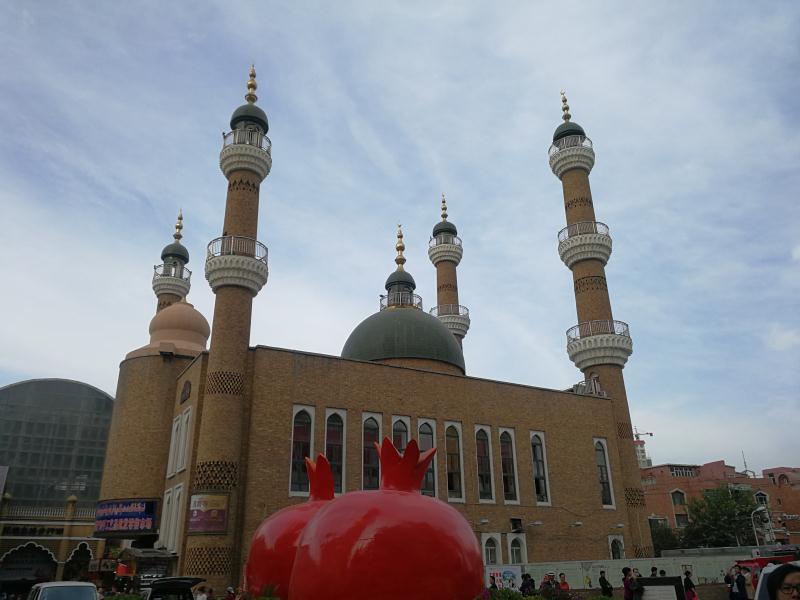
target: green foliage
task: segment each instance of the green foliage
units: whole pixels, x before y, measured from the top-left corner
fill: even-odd
[[[650,525],[655,555],[660,557],[662,550],[676,549],[682,547],[682,541],[678,533],[673,529],[667,525],[651,520]]]
[[[142,600],[142,596],[138,594],[117,594],[111,597],[115,600]]]
[[[689,500],[689,525],[684,529],[683,541],[684,547],[716,547],[754,544],[750,515],[756,504],[751,492],[724,487],[704,491],[703,498]]]
[[[515,590],[507,589],[502,589],[498,590],[491,590],[491,600],[525,600],[521,593]]]

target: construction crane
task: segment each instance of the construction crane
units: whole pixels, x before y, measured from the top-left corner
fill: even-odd
[[[637,427],[635,425],[634,428],[634,436],[635,440],[639,441],[640,440],[640,436],[648,436],[653,437],[655,433],[649,432],[639,432]]]

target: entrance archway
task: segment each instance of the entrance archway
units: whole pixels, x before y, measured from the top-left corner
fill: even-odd
[[[73,551],[71,555],[65,564],[62,579],[66,581],[88,580],[88,571],[89,563],[92,558],[92,553],[87,543],[81,542]]]
[[[10,550],[0,560],[0,581],[4,584],[11,584],[15,582],[24,582],[33,583],[54,580],[58,563],[51,552],[45,548],[32,542]]]

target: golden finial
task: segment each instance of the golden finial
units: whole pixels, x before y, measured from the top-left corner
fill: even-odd
[[[179,209],[179,213],[177,219],[175,227],[175,232],[173,236],[176,241],[178,241],[182,238],[183,220],[182,209]]]
[[[255,92],[257,88],[256,77],[256,73],[254,65],[251,65],[249,72],[249,79],[247,83],[247,87],[248,91],[245,98],[248,103],[255,103],[258,98]]]
[[[564,91],[562,88],[561,92],[562,108],[563,113],[562,117],[565,122],[569,122],[571,118],[571,115],[569,111],[569,107],[567,99]]]
[[[403,264],[407,261],[403,254],[405,247],[403,240],[403,235],[402,231],[401,224],[398,223],[397,230],[397,240],[396,245],[397,255],[395,259],[397,266],[397,270],[400,271],[404,270]]]
[[[446,221],[448,216],[447,209],[445,194],[443,192],[442,194],[441,207],[441,211],[442,221]]]

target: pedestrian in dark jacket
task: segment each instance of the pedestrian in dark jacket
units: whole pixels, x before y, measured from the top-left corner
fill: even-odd
[[[599,583],[601,590],[601,594],[606,597],[613,597],[613,587],[607,579],[605,575],[605,571],[601,571],[600,574]]]

